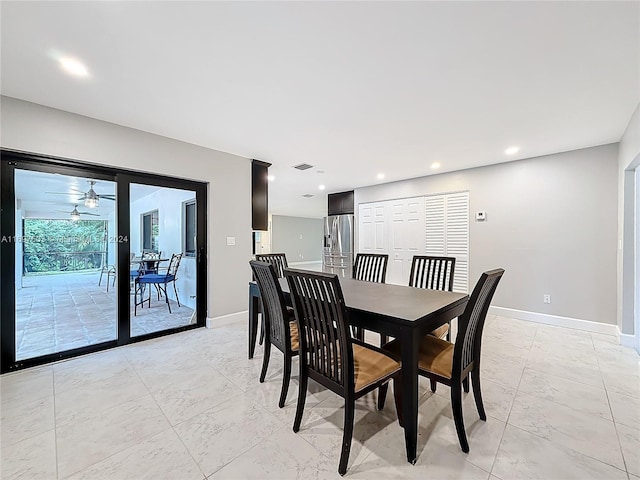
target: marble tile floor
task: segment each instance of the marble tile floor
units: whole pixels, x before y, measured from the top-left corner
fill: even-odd
[[[263,351],[259,346],[256,358],[247,360],[247,320],[209,329],[198,329],[2,376],[0,380],[1,414],[0,479],[247,479],[336,479],[343,420],[342,400],[312,382],[300,433],[292,432],[298,376],[292,379],[286,406],[280,410],[277,405],[282,372],[282,355],[275,350],[265,383],[258,383]],[[376,479],[613,479],[639,480],[640,476],[640,359],[634,350],[617,345],[614,337],[490,316],[485,329],[482,363],[483,391],[488,417],[486,423],[479,420],[471,394],[464,399],[464,413],[471,453],[460,451],[453,422],[447,388],[439,384],[436,394],[430,392],[427,381],[421,382],[418,451],[417,465],[406,463],[403,430],[399,427],[391,395],[383,411],[375,410],[375,392],[359,400],[347,478]]]
[[[16,292],[16,358],[20,360],[108,341],[116,338],[116,288],[111,285],[106,291],[106,274],[98,286],[99,272],[52,275],[28,276],[23,278],[23,287]],[[164,300],[159,301],[152,293],[151,308],[138,308],[137,316],[131,315],[132,320],[131,333],[134,336],[191,324],[193,310],[184,306],[178,308],[176,302],[170,300],[173,313],[169,314]]]

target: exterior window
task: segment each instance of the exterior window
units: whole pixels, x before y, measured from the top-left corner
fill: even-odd
[[[183,238],[184,252],[186,256],[195,257],[196,253],[196,201],[195,199],[184,202],[183,229]]]
[[[141,215],[142,225],[142,245],[143,253],[152,252],[158,253],[159,218],[158,209]]]

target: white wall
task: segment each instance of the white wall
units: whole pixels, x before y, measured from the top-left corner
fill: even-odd
[[[482,271],[502,266],[506,271],[492,305],[512,309],[611,324],[616,323],[616,249],[617,143],[536,158],[397,182],[354,190],[356,204],[389,199],[468,190],[470,194],[470,263],[469,284],[472,289]],[[474,222],[475,211],[487,211],[487,221]],[[543,294],[551,294],[552,304],[543,304]]]
[[[288,263],[321,261],[324,236],[324,220],[322,219],[273,215],[271,227],[271,248],[273,253],[286,253]]]
[[[183,252],[182,238],[183,202],[188,200],[195,199],[195,192],[168,188],[159,187],[156,191],[130,203],[130,250],[138,255],[142,254],[142,237],[141,214],[154,210],[158,210],[159,229],[158,242],[158,248],[162,253],[162,257],[170,259],[172,254]],[[180,297],[180,303],[195,309],[196,281],[196,258],[183,256],[179,269],[176,284]],[[176,300],[172,287],[166,290],[170,299]],[[164,262],[159,266],[167,267],[169,262]]]
[[[618,292],[617,324],[623,334],[634,335],[634,314],[635,292],[640,286],[636,284],[634,271],[636,240],[635,236],[636,208],[636,198],[635,189],[640,187],[636,183],[634,170],[640,166],[640,105],[638,105],[620,141],[618,159],[618,232],[617,282]]]
[[[0,100],[0,144],[4,148],[51,155],[134,170],[208,182],[208,317],[215,317],[247,310],[247,285],[251,277],[248,262],[251,256],[251,163],[249,159],[78,115],[3,96]],[[226,236],[236,236],[236,246],[226,246]]]

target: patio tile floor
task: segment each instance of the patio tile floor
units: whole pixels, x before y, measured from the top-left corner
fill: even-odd
[[[98,286],[99,272],[51,275],[29,276],[23,278],[23,287],[16,292],[16,359],[20,360],[95,344],[115,339],[117,331],[116,312],[116,287],[110,285],[107,293],[105,277]],[[131,308],[131,335],[135,336],[191,324],[193,309],[184,306],[178,307],[174,301],[170,300],[172,314],[169,313],[164,300],[158,301],[152,292],[151,301],[151,308],[139,308],[135,317]]]

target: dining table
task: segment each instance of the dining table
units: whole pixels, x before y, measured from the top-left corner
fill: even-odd
[[[139,264],[142,270],[146,272],[152,272],[157,273],[159,266],[160,262],[166,262],[170,260],[169,258],[153,258],[139,257],[135,257],[129,262],[132,264]]]
[[[356,280],[351,278],[340,278],[350,325],[397,338],[401,346],[401,391],[407,460],[414,465],[417,459],[418,407],[418,358],[420,341],[425,335],[462,314],[469,299],[467,294]],[[260,294],[256,282],[249,282],[249,359],[254,355],[258,326],[258,318]],[[285,300],[290,303],[289,287],[286,279],[280,278],[279,282],[284,294]]]

